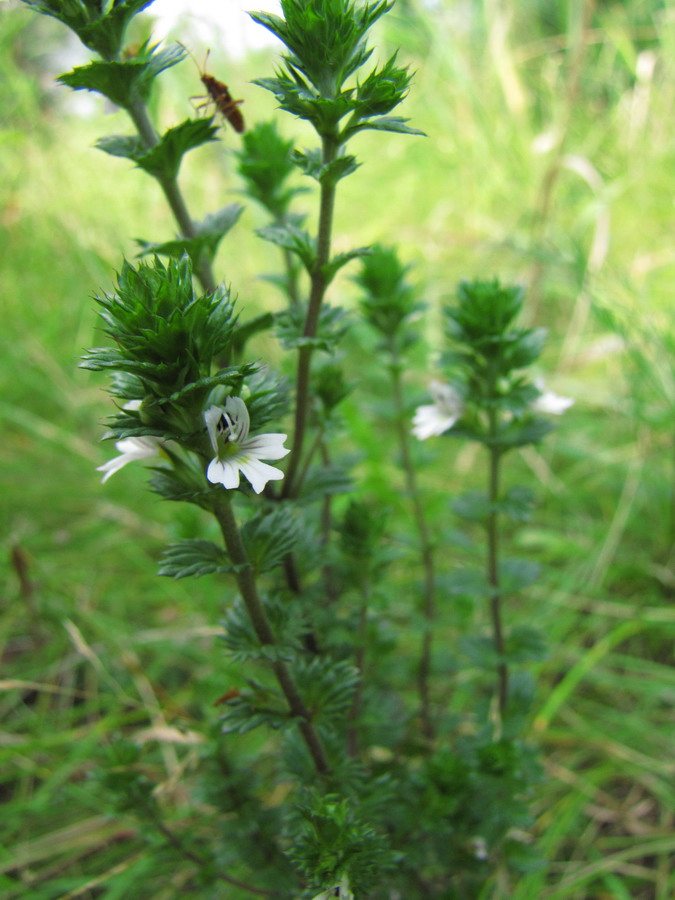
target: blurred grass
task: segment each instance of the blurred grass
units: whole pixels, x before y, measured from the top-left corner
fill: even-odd
[[[545,363],[552,387],[578,399],[544,449],[521,454],[508,478],[535,478],[540,502],[533,522],[518,534],[516,550],[542,562],[546,576],[519,603],[514,619],[535,619],[551,639],[551,658],[541,665],[533,734],[545,747],[548,777],[538,798],[536,836],[549,862],[508,888],[515,900],[670,899],[675,893],[673,677],[673,428],[675,403],[672,318],[675,7],[657,0],[585,3],[494,0],[428,4],[399,1],[380,39],[418,69],[405,114],[429,135],[423,140],[382,135],[362,136],[355,148],[364,165],[340,192],[336,229],[338,250],[376,240],[399,243],[431,309],[424,326],[432,353],[410,377],[411,400],[421,399],[439,340],[438,308],[460,278],[499,276],[529,283],[528,316],[551,330]],[[141,468],[130,467],[102,489],[95,469],[112,451],[97,444],[108,405],[100,381],[75,368],[81,350],[98,342],[91,294],[108,287],[123,255],[134,257],[133,237],[168,238],[173,230],[154,185],[122,160],[104,158],[90,147],[99,135],[128,130],[122,116],[53,86],[53,76],[69,67],[59,26],[6,4],[0,8],[0,293],[3,321],[0,375],[2,560],[0,788],[5,804],[0,880],[3,897],[168,897],[196,890],[188,865],[159,873],[132,821],[106,818],[92,781],[101,747],[117,732],[156,728],[150,760],[172,816],[195,823],[179,785],[195,766],[199,744],[179,743],[174,728],[191,735],[216,718],[212,705],[237,675],[224,671],[214,637],[232,589],[209,579],[189,583],[156,579],[154,563],[168,539],[203,533],[197,511],[170,509],[148,492]],[[276,251],[249,235],[262,216],[252,207],[220,251],[219,272],[234,284],[246,316],[280,302],[256,276],[277,266]],[[360,467],[372,494],[397,508],[403,480],[391,462],[384,462],[367,409],[384,385],[375,371],[364,375],[346,419],[367,454]],[[219,145],[196,152],[181,176],[197,216],[209,211],[217,188],[228,203],[238,187],[230,153]],[[435,448],[419,447],[430,504],[445,529],[455,528],[440,491],[463,491],[481,478],[475,456],[451,447],[451,467]],[[246,82],[273,67],[266,53],[225,63],[213,47],[210,66],[240,88],[248,121],[272,115],[271,100]],[[187,64],[169,73],[158,105],[171,125],[188,115],[197,77]],[[354,290],[347,277],[337,283],[335,299],[349,304]],[[353,358],[370,345],[360,330],[349,340]],[[410,612],[397,598],[393,616],[403,630]],[[278,358],[278,348],[268,340],[258,352]]]

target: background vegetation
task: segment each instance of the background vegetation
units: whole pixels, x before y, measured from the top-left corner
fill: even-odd
[[[341,192],[336,231],[345,248],[378,240],[398,243],[430,310],[426,322],[429,352],[407,379],[411,399],[422,401],[438,342],[438,309],[460,277],[499,277],[528,284],[528,321],[550,328],[545,362],[551,388],[577,400],[542,452],[527,450],[517,464],[537,478],[539,503],[533,523],[518,532],[520,545],[547,573],[512,615],[542,624],[550,638],[551,656],[539,666],[537,710],[530,729],[545,751],[546,773],[537,801],[537,839],[548,863],[511,886],[513,898],[671,898],[674,893],[673,603],[675,332],[672,319],[675,59],[675,6],[658,0],[616,2],[481,0],[428,3],[399,0],[379,38],[382,57],[396,46],[418,72],[405,113],[430,136],[425,140],[362,136],[359,156],[366,164]],[[95,775],[102,748],[120,731],[152,745],[153,773],[182,828],[199,818],[199,809],[185,807],[185,788],[231,675],[219,665],[219,625],[231,589],[210,578],[191,583],[157,579],[155,561],[168,539],[203,535],[198,509],[169,510],[146,489],[143,472],[131,466],[102,489],[96,469],[113,449],[97,443],[108,407],[99,378],[75,368],[79,354],[97,341],[91,293],[109,287],[122,255],[135,256],[133,237],[173,236],[159,191],[124,160],[98,160],[93,140],[116,130],[109,109],[52,84],[80,53],[57,24],[6,3],[0,9],[0,224],[2,541],[0,756],[4,804],[0,891],[6,898],[172,898],[187,890],[200,897],[189,862],[160,868],[130,820],[109,817]],[[371,339],[357,330],[350,347],[358,389],[349,424],[367,451],[359,466],[376,498],[397,509],[402,477],[383,454],[382,420],[355,412],[376,404],[381,377],[360,364]],[[281,302],[259,274],[277,268],[275,249],[251,236],[263,215],[251,206],[219,252],[219,274],[232,282],[247,317]],[[198,214],[239,189],[232,152],[239,138],[226,130],[223,143],[200,149],[186,165],[182,180]],[[442,496],[477,482],[476,457],[446,441],[431,449],[424,479],[430,503],[451,538],[455,524]],[[272,71],[273,55],[261,52],[230,62],[213,46],[208,68],[229,83],[250,122],[273,115],[272,100],[247,82]],[[159,101],[166,121],[181,121],[201,86],[189,61],[167,75]],[[406,630],[405,604],[395,602],[388,615],[393,628]],[[347,273],[336,288],[346,304],[356,291]],[[260,356],[279,355],[267,338]],[[401,601],[410,574],[401,568]]]

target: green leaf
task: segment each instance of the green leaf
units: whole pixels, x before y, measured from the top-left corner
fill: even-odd
[[[162,135],[159,141],[152,149],[141,155],[135,157],[136,164],[154,176],[171,180],[177,176],[183,155],[190,150],[209,142],[217,140],[218,127],[213,125],[213,117],[197,119],[188,119],[179,125],[169,129]]]
[[[405,118],[390,116],[384,116],[375,118],[362,120],[358,124],[346,127],[341,134],[340,138],[342,142],[347,141],[357,133],[364,130],[369,130],[384,131],[402,134],[420,136],[427,136],[424,132],[407,125],[409,119]]]
[[[231,564],[224,549],[207,540],[183,540],[169,546],[164,552],[158,571],[158,575],[172,577],[176,579],[192,576],[199,577],[206,574],[221,573],[230,573],[241,571],[245,566]]]
[[[328,352],[333,352],[346,331],[349,323],[348,316],[345,310],[339,307],[334,307],[324,304],[321,309],[316,335],[312,337],[304,334],[305,326],[305,308],[299,305],[283,311],[276,316],[277,336],[286,350],[306,347],[310,347]]]
[[[118,56],[123,43],[126,29],[132,18],[151,4],[154,0],[117,0],[113,5],[95,0],[72,0],[68,3],[63,0],[23,0],[28,6],[43,14],[56,18],[76,33],[85,46],[101,55],[106,61]]]
[[[144,150],[144,146],[140,137],[136,135],[112,135],[98,139],[95,144],[96,148],[113,156],[125,158],[136,161],[137,157],[143,154]]]
[[[152,403],[147,404],[149,408],[153,405],[161,407],[166,404],[181,402],[195,394],[207,395],[213,388],[221,386],[229,386],[238,388],[245,377],[254,373],[257,368],[256,364],[244,364],[244,365],[228,367],[213,375],[197,379],[179,390],[167,395],[154,397]]]
[[[538,564],[528,560],[513,558],[502,560],[499,568],[501,593],[506,594],[516,593],[535,582],[540,576],[540,567]]]
[[[331,282],[338,270],[351,261],[355,259],[369,255],[371,251],[369,247],[364,247],[340,253],[332,257],[328,264],[323,266],[321,271],[323,272],[327,285]]]
[[[75,90],[86,90],[101,93],[118,106],[129,109],[139,97],[144,101],[148,99],[154,79],[164,70],[180,62],[185,57],[185,51],[182,47],[176,46],[156,52],[156,47],[149,48],[137,57],[127,60],[94,61],[85,66],[77,67],[70,72],[59,76],[57,80]]]
[[[313,718],[318,723],[324,722],[333,727],[337,717],[343,716],[352,708],[354,694],[361,675],[351,663],[344,661],[336,662],[332,659],[315,657],[309,660],[301,659],[294,668],[294,674],[297,686],[307,707],[313,711]]]
[[[347,493],[353,489],[353,482],[348,473],[350,465],[342,465],[336,464],[318,466],[311,468],[302,483],[298,498],[298,502],[302,504],[309,504],[325,497],[343,493]]]
[[[155,469],[150,482],[151,489],[164,499],[175,502],[188,502],[208,511],[212,511],[212,488],[206,485],[204,475],[199,479],[195,473],[190,480],[183,472],[179,475],[169,469]]]
[[[353,155],[340,156],[327,164],[323,164],[321,150],[317,149],[302,151],[294,150],[291,156],[294,163],[307,175],[320,183],[329,183],[335,185],[339,180],[356,171],[360,164]]]
[[[242,691],[240,696],[232,699],[226,703],[227,711],[221,720],[223,733],[244,734],[263,726],[276,730],[280,730],[292,726],[296,720],[291,716],[281,697],[270,692],[267,698],[258,686],[258,690],[250,690]]]
[[[256,232],[260,237],[296,254],[302,262],[308,272],[312,272],[316,262],[315,240],[306,232],[291,222],[285,222],[278,224],[273,224],[257,230]]]
[[[301,638],[306,629],[306,622],[303,614],[291,599],[286,598],[282,601],[276,598],[263,595],[261,599],[275,640],[273,644],[263,643],[254,628],[247,610],[240,598],[236,601],[227,615],[223,640],[230,653],[233,660],[238,662],[261,661],[293,660],[301,646]]]
[[[284,560],[293,550],[299,538],[301,530],[299,520],[290,509],[281,507],[268,514],[261,512],[245,523],[241,530],[241,535],[250,561],[256,572],[261,573],[268,571],[282,564]]]
[[[214,257],[219,244],[224,235],[234,226],[243,210],[241,204],[231,204],[208,216],[196,226],[196,238],[179,238],[169,241],[158,243],[148,242],[137,238],[136,242],[141,248],[139,256],[154,254],[176,258],[180,258],[187,252],[195,267],[204,253],[210,261]]]
[[[287,180],[294,170],[291,154],[293,143],[283,138],[279,132],[276,122],[258,122],[243,135],[241,149],[235,153],[238,159],[238,172],[245,181],[247,194],[268,209],[275,220],[286,219],[290,203],[295,194],[304,189],[285,185]]]
[[[522,418],[515,418],[500,428],[496,438],[492,441],[486,438],[485,443],[491,443],[496,447],[504,451],[527,445],[540,443],[546,435],[554,429],[554,424],[543,417],[529,415]]]

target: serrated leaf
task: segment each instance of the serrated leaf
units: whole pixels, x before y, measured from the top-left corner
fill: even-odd
[[[115,58],[119,53],[129,21],[137,14],[151,4],[154,0],[116,0],[113,6],[109,3],[73,2],[67,3],[62,0],[23,0],[26,4],[41,13],[56,18],[73,30],[84,44],[107,60]]]
[[[258,573],[266,572],[283,563],[284,559],[292,552],[299,538],[301,529],[298,519],[289,508],[280,508],[267,515],[261,512],[245,523],[241,530],[241,534],[250,562]]]
[[[161,137],[158,143],[150,150],[141,155],[137,154],[134,158],[138,166],[154,176],[169,179],[174,179],[179,171],[183,155],[190,150],[209,142],[217,140],[218,127],[213,125],[213,117],[198,119],[188,119],[179,125],[168,129]]]
[[[223,548],[207,540],[184,540],[171,545],[164,552],[158,571],[158,575],[172,577],[176,579],[192,576],[199,577],[206,574],[221,573],[233,573],[242,570],[245,566],[232,564]]]
[[[258,236],[297,255],[310,274],[314,267],[316,260],[315,242],[309,234],[291,222],[273,224],[257,230]]]
[[[138,99],[147,100],[154,80],[161,72],[181,61],[186,55],[185,49],[177,45],[157,51],[155,47],[145,48],[139,56],[126,60],[96,60],[85,66],[77,67],[69,72],[59,76],[57,80],[75,90],[86,90],[100,93],[122,108],[129,109]]]
[[[75,68],[69,72],[59,76],[56,80],[75,90],[86,90],[100,93],[122,108],[129,108],[133,102],[134,95],[145,68],[145,64],[137,60],[125,61],[94,61],[85,66]]]
[[[353,482],[348,473],[348,467],[337,464],[317,466],[310,469],[302,484],[297,501],[303,504],[312,503],[324,497],[343,493],[347,493],[353,489]]]
[[[236,224],[244,209],[242,205],[237,203],[233,203],[221,208],[215,212],[206,216],[203,221],[197,224],[197,231],[198,235],[203,237],[218,238],[213,248],[214,250],[219,240]]]
[[[220,241],[236,222],[244,208],[236,203],[227,206],[215,213],[208,216],[196,226],[196,238],[181,238],[159,243],[148,242],[137,238],[136,243],[142,248],[138,256],[143,256],[152,254],[180,258],[187,252],[195,267],[205,253],[210,261],[214,257]]]
[[[364,247],[340,253],[332,257],[329,263],[323,266],[322,269],[327,285],[331,282],[338,270],[351,261],[357,258],[368,256],[371,252],[370,247]]]
[[[202,483],[195,477],[192,483],[187,480],[185,474],[181,472],[181,477],[169,469],[155,469],[150,484],[152,490],[166,500],[177,502],[188,502],[208,511],[212,511],[211,490]]]
[[[230,653],[233,660],[243,662],[252,660],[259,661],[263,660],[272,661],[283,660],[289,662],[295,658],[301,645],[301,637],[306,628],[304,615],[291,600],[287,599],[283,601],[263,595],[261,599],[275,639],[275,643],[263,643],[256,631],[243,602],[238,598],[226,618],[223,640]]]
[[[356,125],[346,127],[341,136],[341,141],[343,142],[354,136],[358,132],[364,130],[377,130],[410,135],[423,136],[427,134],[406,124],[410,119],[393,116],[383,116],[374,118],[362,120]]]
[[[306,705],[312,712],[314,721],[333,725],[336,718],[345,715],[351,708],[356,687],[360,679],[360,673],[353,665],[345,661],[336,662],[329,658],[300,659],[294,669],[296,683]]]
[[[276,315],[277,335],[285,350],[298,349],[304,347],[310,347],[332,353],[348,327],[348,318],[345,309],[325,304],[321,307],[316,335],[312,336],[305,335],[305,308],[297,305]]]
[[[118,157],[125,158],[135,161],[139,155],[143,155],[144,147],[140,137],[132,135],[127,136],[123,135],[112,135],[98,139],[95,144],[96,148],[111,155]]]
[[[279,699],[279,708],[255,706],[244,697],[238,697],[227,703],[228,710],[221,720],[223,733],[244,734],[262,726],[268,727],[274,730],[280,730],[294,725],[295,720],[288,711],[283,708],[281,699]]]
[[[291,157],[293,161],[305,174],[320,183],[329,182],[335,185],[340,180],[355,171],[360,165],[354,156],[350,155],[341,156],[328,163],[323,163],[322,154],[319,149],[313,149],[302,151],[296,149],[292,152]]]

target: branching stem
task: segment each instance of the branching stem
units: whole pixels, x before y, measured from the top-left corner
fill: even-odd
[[[229,556],[233,563],[239,567],[235,577],[243,600],[255,631],[261,643],[269,646],[276,645],[276,640],[257,589],[255,575],[247,555],[236,521],[229,496],[224,490],[214,505],[214,513],[218,521]],[[271,665],[291,712],[299,721],[299,728],[319,775],[329,775],[330,769],[321,740],[312,722],[310,714],[285,663],[281,660],[276,660]]]

